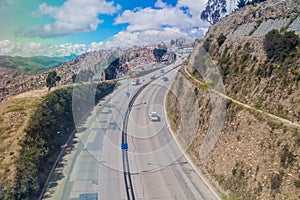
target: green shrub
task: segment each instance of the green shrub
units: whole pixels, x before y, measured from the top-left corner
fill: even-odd
[[[262,101],[260,100],[255,100],[254,103],[254,105],[256,109],[260,109],[262,105]]]
[[[223,34],[224,33],[220,34],[218,38],[217,39],[217,40],[219,47],[225,42],[226,38],[225,34],[224,36]]]
[[[189,61],[188,60],[184,60],[186,61],[183,61],[183,65],[188,65]]]
[[[298,74],[296,78],[297,81],[300,81],[300,74]]]
[[[228,54],[223,54],[219,60],[220,67],[221,66],[225,66],[230,60],[231,59],[230,56],[226,55]]]
[[[298,188],[300,188],[300,179],[294,181],[294,185]]]
[[[270,182],[271,180],[271,188],[272,190],[276,190],[279,189],[280,186],[282,182],[282,175],[280,174],[273,174],[271,177]]]
[[[208,52],[209,52],[210,46],[212,41],[210,40],[212,39],[207,38],[209,39],[206,39],[203,43],[202,47]]]
[[[270,59],[274,59],[276,61],[284,61],[286,57],[288,57],[291,53],[296,52],[297,48],[300,44],[300,40],[298,35],[291,31],[287,32],[285,32],[282,34],[277,30],[272,30],[266,34],[264,40],[264,48],[268,58]]]
[[[282,167],[287,168],[289,166],[293,166],[293,165],[296,160],[296,158],[292,152],[290,152],[288,147],[286,144],[282,150],[280,154],[280,163]]]
[[[29,121],[28,126],[25,131],[26,132],[26,136],[24,140],[20,145],[21,146],[20,157],[17,163],[17,180],[16,187],[12,195],[16,196],[16,199],[36,199],[40,192],[40,191],[44,184],[52,166],[60,151],[62,146],[67,140],[75,128],[73,113],[74,106],[72,107],[73,87],[67,87],[69,88],[58,89],[48,94],[40,105],[39,105]],[[91,91],[89,90],[83,90],[79,91],[78,98],[81,98],[82,104],[87,105],[87,109],[82,111],[83,116],[93,107],[95,102],[102,98],[114,89],[115,83],[105,83],[107,82],[96,85],[89,84],[85,85],[88,88],[96,88],[95,99],[88,99],[86,93]]]

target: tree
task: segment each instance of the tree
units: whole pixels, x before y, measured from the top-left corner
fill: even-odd
[[[56,83],[57,82],[61,81],[61,77],[60,76],[56,76],[55,81],[56,79]]]
[[[246,0],[240,0],[236,3],[238,3],[237,6],[239,9],[245,6],[246,6],[247,2]]]
[[[75,83],[76,81],[77,74],[73,74],[72,77],[72,82]]]
[[[205,10],[202,11],[200,18],[205,21],[209,22],[211,25],[216,23],[216,22],[220,20],[221,16],[222,15],[223,15],[227,12],[226,5],[226,0],[208,0]]]
[[[217,39],[217,40],[219,47],[225,42],[226,38],[226,37],[223,33],[220,35],[219,36]]]
[[[238,0],[237,4],[237,8],[239,9],[245,7],[247,5],[253,5],[257,3],[260,3],[265,1],[267,0]]]
[[[48,87],[48,91],[50,91],[52,87],[56,86],[56,82],[60,81],[61,79],[61,78],[59,75],[58,77],[56,71],[52,71],[50,72],[49,72],[47,77],[46,80],[46,86]]]
[[[267,0],[248,0],[247,5],[253,4],[251,5],[253,5],[257,3],[260,3],[265,1]]]
[[[266,52],[266,54],[269,59],[273,59],[277,61],[284,61],[285,58],[292,55],[291,53],[296,51],[298,46],[300,45],[300,39],[298,35],[291,31],[285,32],[281,34],[278,30],[273,29],[265,35],[264,42],[264,48]]]

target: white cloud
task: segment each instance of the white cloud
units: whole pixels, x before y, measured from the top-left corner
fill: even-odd
[[[154,6],[158,8],[164,8],[169,7],[167,3],[162,1],[163,0],[157,0],[157,1]]]
[[[190,13],[194,16],[197,17],[199,18],[197,19],[200,19],[200,15],[202,11],[205,7],[207,2],[207,0],[178,0],[178,2],[176,6],[176,7],[180,8],[181,7],[185,7],[189,8]]]
[[[97,30],[98,25],[103,23],[103,20],[99,19],[98,16],[100,14],[104,14],[111,15],[115,13],[121,9],[121,5],[114,5],[114,2],[107,2],[104,0],[68,0],[61,6],[50,6],[43,2],[39,7],[39,11],[41,15],[48,15],[53,18],[56,22],[50,24],[46,24],[43,26],[34,26],[29,30],[24,33],[24,36],[29,37],[36,37],[47,38],[66,35],[71,34],[82,32],[88,32]],[[39,15],[35,12],[33,12],[32,15],[37,16]]]
[[[163,41],[167,42],[173,39],[181,38],[182,37],[192,41],[197,38],[202,37],[208,29],[209,25],[200,19],[200,14],[206,4],[206,0],[179,0],[175,6],[170,5],[162,0],[158,0],[155,4],[155,8],[137,8],[133,10],[126,10],[115,19],[115,24],[128,24],[126,31],[120,32],[113,37],[109,41],[99,42],[94,42],[88,45],[82,44],[49,45],[37,43],[31,43],[26,45],[18,43],[14,43],[8,40],[0,41],[0,55],[8,55],[31,56],[43,55],[52,56],[64,56],[72,54],[81,54],[87,51],[116,48],[117,47],[128,47],[134,45],[139,45],[156,44]],[[114,2],[107,2],[103,0],[88,0],[84,1],[78,0],[68,0],[61,7],[50,6],[44,3],[40,5],[40,14],[52,16],[55,20],[55,23],[32,27],[26,34],[29,36],[50,37],[69,34],[76,32],[81,32],[95,30],[102,22],[98,17],[98,13],[111,14],[116,12],[120,9],[119,5],[114,6]],[[19,30],[24,32],[23,27]]]
[[[116,24],[128,23],[129,24],[127,28],[128,31],[134,31],[138,30],[162,28],[166,26],[179,27],[185,28],[192,25],[192,21],[187,17],[185,15],[182,11],[173,7],[166,7],[168,8],[158,9],[146,8],[133,11],[127,10],[120,15],[120,16],[116,18],[115,23]]]
[[[122,32],[120,32],[112,38],[113,39],[106,44],[107,48],[109,44],[112,47],[119,47],[124,48],[129,47],[135,45],[140,45],[157,44],[163,41],[165,42],[169,42],[172,38],[188,37],[188,35],[179,31],[178,29],[174,28],[165,28],[163,29],[150,29],[142,31],[130,32],[126,31]]]
[[[128,24],[127,28],[126,30],[130,32],[133,31],[142,31],[150,29],[160,29],[164,30],[166,27],[178,29],[182,34],[187,34],[191,33],[196,29],[206,28],[210,25],[208,23],[201,20],[200,15],[205,5],[205,1],[193,0],[178,0],[176,6],[167,5],[166,3],[161,0],[159,0],[154,4],[158,9],[154,9],[149,7],[145,8],[140,8],[133,10],[126,10],[120,15],[115,19],[115,24]],[[193,33],[193,34],[188,36],[194,36],[198,37],[202,35],[202,30],[198,35]]]
[[[13,52],[15,46],[14,43],[8,40],[2,40],[4,41],[0,41],[0,50],[1,54],[5,55],[11,53],[9,52]]]
[[[137,43],[135,44],[156,43],[182,37],[186,38],[188,40],[193,40],[203,36],[209,27],[208,23],[201,20],[200,15],[206,3],[204,0],[179,0],[175,6],[169,5],[161,0],[157,0],[155,4],[155,8],[137,8],[133,10],[126,10],[115,19],[115,24],[128,24],[126,31],[128,32],[121,32],[112,39],[116,42],[120,38],[127,43],[132,44]]]
[[[24,44],[13,42],[9,40],[2,40],[4,41],[0,41],[0,55],[17,56],[29,57],[34,56],[67,56],[73,54],[78,54],[78,55],[88,51],[88,46],[84,44],[71,44],[51,45],[45,44],[32,42],[28,44]]]
[[[0,55],[17,56],[29,57],[34,56],[68,56],[72,54],[80,55],[86,52],[104,49],[111,49],[119,47],[122,48],[126,48],[135,45],[146,45],[157,44],[161,42],[169,43],[171,39],[182,38],[192,41],[196,38],[202,37],[206,30],[205,28],[196,28],[184,31],[177,28],[171,27],[164,27],[166,28],[154,29],[148,29],[141,31],[135,31],[131,32],[127,31],[122,31],[117,34],[108,41],[100,42],[93,42],[89,45],[83,44],[69,44],[71,43],[56,45],[52,45],[32,42],[28,44],[17,43],[7,40],[0,41]]]

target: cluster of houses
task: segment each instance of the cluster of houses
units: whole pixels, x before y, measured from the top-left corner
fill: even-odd
[[[8,69],[4,68],[1,68],[0,71],[1,71],[0,78],[0,102],[6,99],[10,96],[25,92],[32,90],[41,88],[45,86],[45,81],[47,74],[48,73],[43,73],[36,75],[30,75],[22,72],[18,72],[15,70]]]
[[[156,60],[153,54],[153,48],[154,50],[155,46],[145,46],[143,47],[133,47],[130,50],[138,54],[138,56],[130,60],[119,67],[116,72],[119,78],[131,72],[135,72],[144,70],[151,67],[155,64]]]
[[[103,71],[113,60],[119,56],[130,53],[133,54],[132,59],[128,57],[128,61],[118,67],[116,72],[119,77],[123,76],[129,72],[134,71],[139,71],[152,66],[156,62],[153,54],[153,50],[156,46],[134,46],[124,51],[119,50],[121,49],[111,50],[104,50],[89,52],[81,55],[75,59],[64,63],[59,66],[55,68],[49,70],[51,71],[55,70],[61,79],[56,85],[62,85],[71,84],[74,80],[74,75],[78,74],[80,71],[89,70],[93,72],[94,76],[94,80],[103,80]],[[0,101],[4,100],[11,96],[28,91],[45,87],[47,78],[48,72],[44,72],[40,74],[36,75],[31,75],[11,69],[3,68],[3,71],[1,68],[0,79]]]

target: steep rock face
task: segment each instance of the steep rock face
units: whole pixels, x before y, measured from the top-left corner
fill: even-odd
[[[283,33],[289,30],[293,30],[300,34],[299,21],[300,2],[291,0],[283,1],[273,0],[254,6],[248,6],[223,19],[215,25],[211,27],[205,37],[195,43],[195,51],[191,56],[188,64],[181,69],[169,95],[174,98],[169,98],[170,106],[176,102],[180,105],[169,109],[169,120],[175,122],[176,132],[192,159],[208,179],[223,193],[230,199],[299,199],[300,185],[300,92],[300,69],[299,48],[284,59],[279,61],[267,57],[264,47],[264,42],[266,34],[273,29],[278,29]],[[217,91],[227,101],[226,112],[226,118],[222,124],[223,128],[216,143],[206,156],[201,157],[201,150],[207,141],[216,139],[208,135],[216,107],[213,103]],[[197,119],[198,127],[196,131],[187,132],[182,129],[184,122],[182,105],[192,107],[196,106],[198,115]],[[210,68],[211,64],[217,66],[224,84],[224,91],[220,90],[220,86],[215,82],[218,78],[207,79],[207,76],[203,76],[203,68]],[[186,105],[187,100],[192,95],[186,96],[192,92],[197,97],[197,101],[189,101],[192,105]],[[201,57],[202,48],[208,51],[207,56]],[[219,44],[221,35],[225,36],[223,43]]]
[[[263,113],[248,108],[227,99],[226,116],[224,122],[220,121],[221,125],[223,129],[216,143],[211,150],[205,157],[201,156],[201,150],[208,140],[214,140],[215,135],[209,136],[209,129],[212,124],[211,119],[215,107],[212,103],[213,92],[208,88],[206,84],[200,84],[189,77],[182,69],[177,78],[169,95],[169,120],[175,123],[176,134],[191,157],[206,177],[218,188],[220,192],[231,198],[244,199],[299,199],[299,187],[297,184],[299,177],[300,133],[299,128],[295,128],[288,125],[268,116]]]
[[[276,62],[267,58],[264,48],[264,40],[267,33],[274,29],[280,30],[283,34],[286,30],[295,30],[296,34],[300,34],[300,26],[299,22],[300,18],[300,2],[292,0],[282,1],[277,0],[273,1],[267,1],[254,7],[252,6],[247,6],[243,9],[229,16],[210,28],[207,34],[203,40],[204,46],[208,51],[213,60],[219,65],[221,74],[223,75],[223,80],[226,85],[226,91],[230,96],[235,97],[239,100],[250,105],[255,106],[273,114],[278,115],[295,122],[300,122],[300,97],[299,86],[300,73],[299,46],[297,54],[281,62]],[[226,38],[223,44],[218,45],[218,38],[223,34]]]

